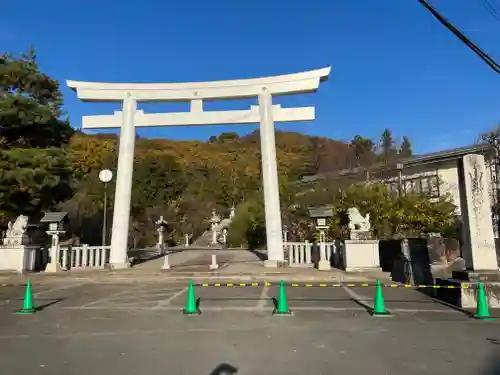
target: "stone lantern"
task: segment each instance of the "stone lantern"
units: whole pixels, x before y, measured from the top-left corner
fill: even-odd
[[[60,235],[65,233],[64,223],[67,216],[67,212],[47,212],[44,216],[40,221],[42,223],[49,223],[49,229],[45,232],[52,237],[49,259],[49,262],[46,267],[45,272],[57,272],[61,270],[60,263],[58,259],[60,246],[59,245]],[[65,259],[62,260],[65,262]]]
[[[164,233],[166,228],[168,224],[168,222],[164,220],[163,216],[160,216],[159,220],[155,221],[156,229],[157,227],[158,237],[158,241],[157,245],[160,254],[163,254],[164,250]]]
[[[283,228],[283,242],[286,243],[288,242],[288,229],[287,225],[284,225]]]
[[[209,222],[210,222],[211,226],[212,234],[212,244],[217,244],[217,227],[218,225],[221,221],[220,216],[218,216],[215,209],[213,209],[212,212],[212,216]]]
[[[319,247],[320,259],[318,263],[318,270],[330,270],[330,257],[326,245],[326,231],[329,227],[327,224],[327,219],[333,217],[333,206],[329,205],[326,205],[321,207],[311,208],[309,210],[309,216],[315,220],[315,227],[317,231],[319,231],[320,240]]]

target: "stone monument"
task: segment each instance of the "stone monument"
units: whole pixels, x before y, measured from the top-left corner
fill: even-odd
[[[498,275],[498,269],[495,246],[491,206],[491,202],[488,190],[487,174],[484,157],[483,155],[471,154],[463,156],[463,175],[462,188],[460,192],[460,198],[462,214],[462,232],[463,242],[462,253],[466,262],[466,269],[472,271],[486,273],[491,271]]]
[[[7,230],[0,247],[0,270],[17,271],[18,273],[22,273],[26,271],[31,271],[35,269],[36,253],[38,246],[32,245],[27,232],[28,222],[28,216],[20,215],[14,222],[9,221]]]
[[[371,238],[371,230],[370,217],[368,212],[363,218],[357,207],[352,207],[347,210],[347,215],[349,219],[348,227],[350,231],[350,239],[344,241],[343,252],[343,267],[348,272],[353,272],[371,270],[375,270],[380,271],[379,246],[379,241]]]
[[[490,197],[488,189],[489,176],[483,155],[470,154],[464,156],[461,161],[461,168],[459,168],[459,180],[460,202],[462,214],[462,238],[463,242],[461,250],[465,265],[465,270],[453,270],[451,279],[437,279],[437,284],[448,285],[461,285],[460,289],[455,289],[458,295],[453,297],[453,301],[458,301],[459,306],[466,308],[476,307],[477,300],[476,287],[478,281],[483,281],[485,289],[485,293],[490,307],[495,308],[500,308],[500,273],[498,269],[495,246]]]

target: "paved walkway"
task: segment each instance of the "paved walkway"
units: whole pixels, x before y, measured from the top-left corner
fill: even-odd
[[[289,281],[321,281],[344,282],[364,282],[378,280],[389,281],[389,274],[380,272],[348,273],[338,269],[333,269],[329,271],[319,271],[314,268],[265,268],[263,262],[258,255],[246,250],[186,250],[172,253],[169,256],[170,270],[161,270],[164,261],[163,257],[152,260],[136,265],[129,269],[112,271],[108,270],[81,270],[65,271],[55,274],[38,273],[21,276],[10,273],[0,274],[0,284],[21,284],[26,282],[27,277],[38,283],[68,282],[73,281],[113,282],[119,280],[133,283],[137,280],[150,281],[160,280],[171,281],[193,279],[198,281],[209,280],[218,280],[225,281],[238,280],[249,281],[253,280],[268,281],[274,281],[283,279]],[[216,254],[220,268],[213,271],[210,268],[212,254]]]
[[[327,374],[418,375],[423,374],[460,375],[464,374],[495,375],[500,374],[500,321],[476,321],[463,312],[442,304],[414,290],[388,288],[384,290],[386,304],[394,316],[386,319],[373,318],[367,311],[373,303],[373,287],[303,288],[287,288],[288,300],[293,316],[272,316],[273,298],[278,296],[277,287],[196,287],[195,291],[200,300],[201,316],[185,317],[180,312],[186,301],[186,283],[168,283],[159,281],[127,283],[120,282],[99,284],[84,282],[55,286],[35,284],[33,288],[35,305],[44,309],[33,315],[13,315],[22,304],[23,287],[0,287],[0,366],[5,374],[98,375],[178,374],[183,375],[280,375]]]

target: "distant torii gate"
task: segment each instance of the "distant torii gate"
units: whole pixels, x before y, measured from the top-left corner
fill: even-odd
[[[314,107],[282,108],[278,105],[272,105],[272,95],[281,95],[316,92],[320,82],[327,80],[331,67],[293,74],[261,78],[205,82],[179,83],[105,83],[74,81],[67,80],[67,85],[74,90],[82,101],[123,102],[123,111],[117,111],[112,115],[83,116],[82,129],[120,128],[120,138],[112,232],[110,263],[113,268],[128,268],[127,247],[132,184],[134,152],[136,134],[135,127],[234,124],[247,124],[260,123],[260,131],[267,245],[268,259],[265,265],[269,267],[276,267],[284,258],[275,140],[274,122],[310,121],[315,119]],[[258,106],[251,106],[249,110],[203,111],[203,100],[232,99],[244,99],[258,96]],[[156,102],[178,101],[190,101],[190,112],[166,113],[145,113],[137,108],[137,102]]]

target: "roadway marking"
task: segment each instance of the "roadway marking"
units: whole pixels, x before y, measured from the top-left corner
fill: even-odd
[[[445,310],[439,309],[421,309],[401,308],[393,308],[395,309],[391,309],[391,311],[407,313],[417,313],[421,312],[428,313],[460,313],[462,312],[452,309]]]
[[[167,305],[155,306],[138,306],[115,305],[111,306],[100,306],[78,307],[71,306],[65,307],[60,307],[60,309],[67,310],[106,310],[129,311],[172,311],[181,312],[182,308],[181,306],[171,306]],[[362,307],[343,307],[321,306],[292,306],[291,309],[295,311],[324,312],[366,312],[366,309]],[[222,312],[227,311],[250,312],[263,312],[267,311],[272,312],[272,307],[260,309],[254,306],[208,306],[204,307],[202,303],[200,307],[202,312]],[[414,314],[419,313],[459,314],[461,312],[454,310],[425,309],[395,308],[390,310],[394,312]]]
[[[259,310],[264,310],[265,308],[266,303],[269,298],[268,291],[269,293],[269,286],[266,284],[265,284],[260,295],[260,299],[257,304],[256,308]]]
[[[108,301],[118,296],[123,295],[130,292],[130,290],[126,289],[128,290],[118,292],[93,301],[89,303],[79,306],[79,308],[86,308],[97,304],[101,302]]]
[[[343,286],[345,287],[341,288],[344,289],[350,297],[360,304],[372,310],[374,309],[374,306],[371,298],[363,296],[357,293],[353,290],[348,287]]]
[[[172,301],[176,298],[180,296],[188,290],[188,287],[186,287],[184,288],[172,295],[170,297],[163,301],[161,301],[153,308],[154,310],[162,308],[169,306]]]
[[[33,294],[33,297],[38,297],[45,294],[57,291],[70,289],[78,287],[89,284],[90,283],[77,283],[73,284],[67,284],[63,286],[53,288],[39,292]]]
[[[71,289],[90,284],[91,283],[85,282],[80,282],[82,283],[68,284],[61,286],[56,287],[38,292],[32,294],[33,298],[36,298],[52,292],[54,292]],[[7,299],[0,301],[1,304],[8,304],[12,301],[22,300],[24,296],[24,292],[23,292],[17,297],[15,297]],[[11,286],[6,284],[5,284],[5,286]],[[18,287],[18,285],[17,285],[13,287]],[[23,287],[24,289],[24,286],[20,286]]]

